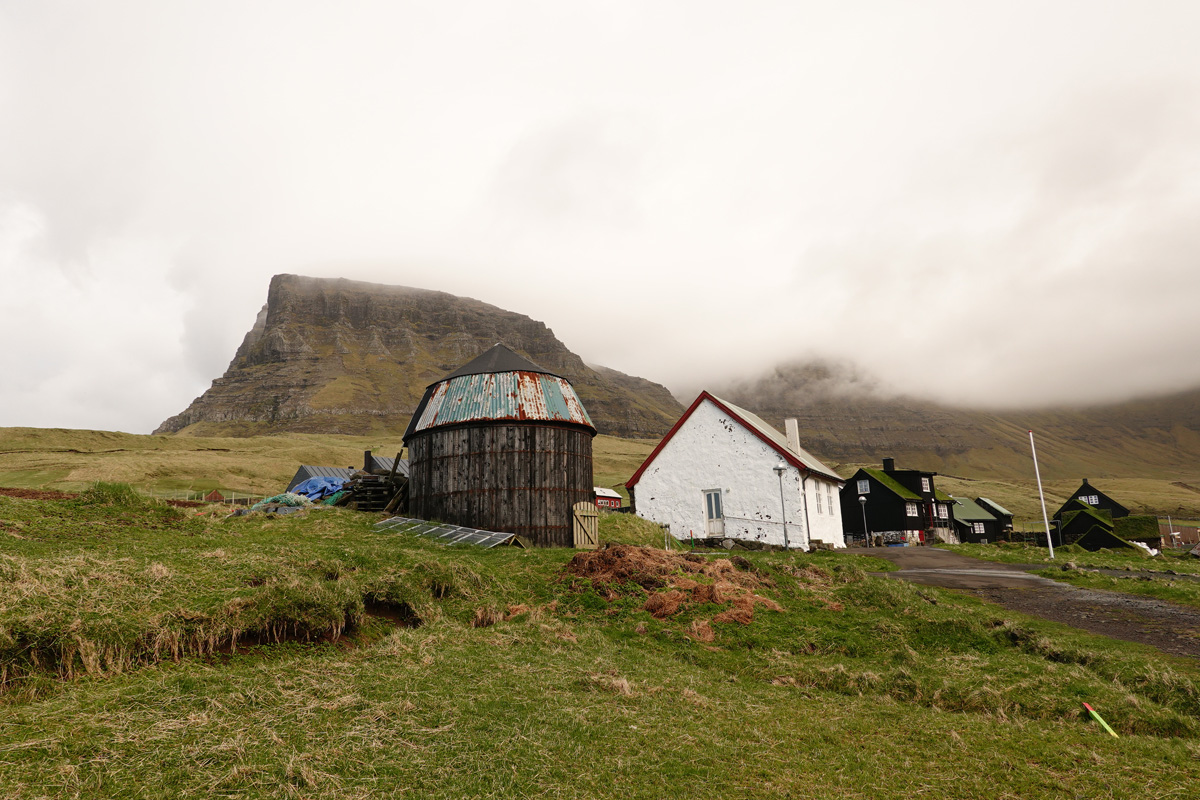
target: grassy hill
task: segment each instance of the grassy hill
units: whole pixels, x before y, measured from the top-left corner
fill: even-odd
[[[178,511],[109,484],[71,500],[37,501],[0,497],[0,579],[10,587],[0,608],[0,797],[112,797],[373,798],[377,797],[804,798],[1186,797],[1200,779],[1200,672],[1195,663],[1023,617],[957,594],[868,576],[871,561],[842,554],[749,553],[745,558],[689,559],[657,550],[616,548],[589,555],[564,550],[448,549],[421,539],[371,530],[372,516],[332,508],[278,519]],[[601,539],[655,542],[657,530],[623,514],[601,518]],[[1122,737],[1114,740],[1082,714],[1082,700],[1097,708]]]
[[[301,464],[358,466],[366,449],[390,457],[401,450],[399,436],[358,437],[291,433],[256,437],[227,438],[184,435],[148,435],[56,429],[0,428],[0,486],[78,491],[97,481],[120,481],[163,496],[219,490],[224,494],[270,495],[282,490]],[[1171,515],[1177,519],[1200,519],[1200,479],[1193,483],[1129,473],[1093,481],[1136,513]],[[989,496],[1017,515],[1018,528],[1039,528],[1042,520],[1034,476],[1002,478],[942,474],[938,479],[940,489],[959,496]],[[624,439],[600,435],[594,439],[594,484],[624,491],[623,484],[651,452],[657,441]],[[1045,480],[1047,504],[1051,514],[1078,487],[1078,478],[1067,477]],[[844,463],[826,462],[844,476],[849,476],[860,466],[879,466],[871,463]],[[1024,468],[1031,474],[1031,462]]]

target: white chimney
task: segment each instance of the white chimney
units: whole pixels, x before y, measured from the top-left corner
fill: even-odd
[[[798,455],[801,449],[799,440],[798,421],[796,418],[789,418],[785,420],[785,429],[788,448]]]

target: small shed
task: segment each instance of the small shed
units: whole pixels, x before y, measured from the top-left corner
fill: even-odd
[[[1002,529],[1000,521],[987,509],[980,504],[968,498],[953,497],[952,518],[959,541],[966,543],[993,543],[1001,539]]]
[[[222,493],[218,490],[214,489],[204,496],[203,500],[206,502],[224,502],[225,499]]]
[[[564,378],[541,367],[499,343],[475,359],[428,386],[403,438],[410,455],[409,513],[415,517],[485,530],[516,533],[533,546],[595,546],[595,511],[591,443],[597,431],[572,385]]]
[[[594,487],[595,502],[597,507],[607,509],[617,509],[621,508],[622,502],[622,498],[620,494],[614,490],[603,487]]]

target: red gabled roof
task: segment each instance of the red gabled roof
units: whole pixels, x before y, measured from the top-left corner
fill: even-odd
[[[770,427],[756,417],[757,425],[746,418],[752,414],[712,395],[706,391],[702,391],[679,419],[662,439],[643,463],[624,485],[631,490],[637,483],[644,472],[655,459],[663,448],[705,399],[734,419],[744,428],[749,431],[775,451],[787,462],[806,472],[820,475],[842,483],[844,480],[821,465],[821,469],[815,469],[801,460],[800,456],[767,435],[762,428]]]

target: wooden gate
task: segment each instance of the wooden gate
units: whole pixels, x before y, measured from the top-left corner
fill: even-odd
[[[596,549],[598,545],[598,513],[596,505],[589,501],[582,501],[575,504],[572,509],[573,527],[573,543],[575,548],[584,549]]]

